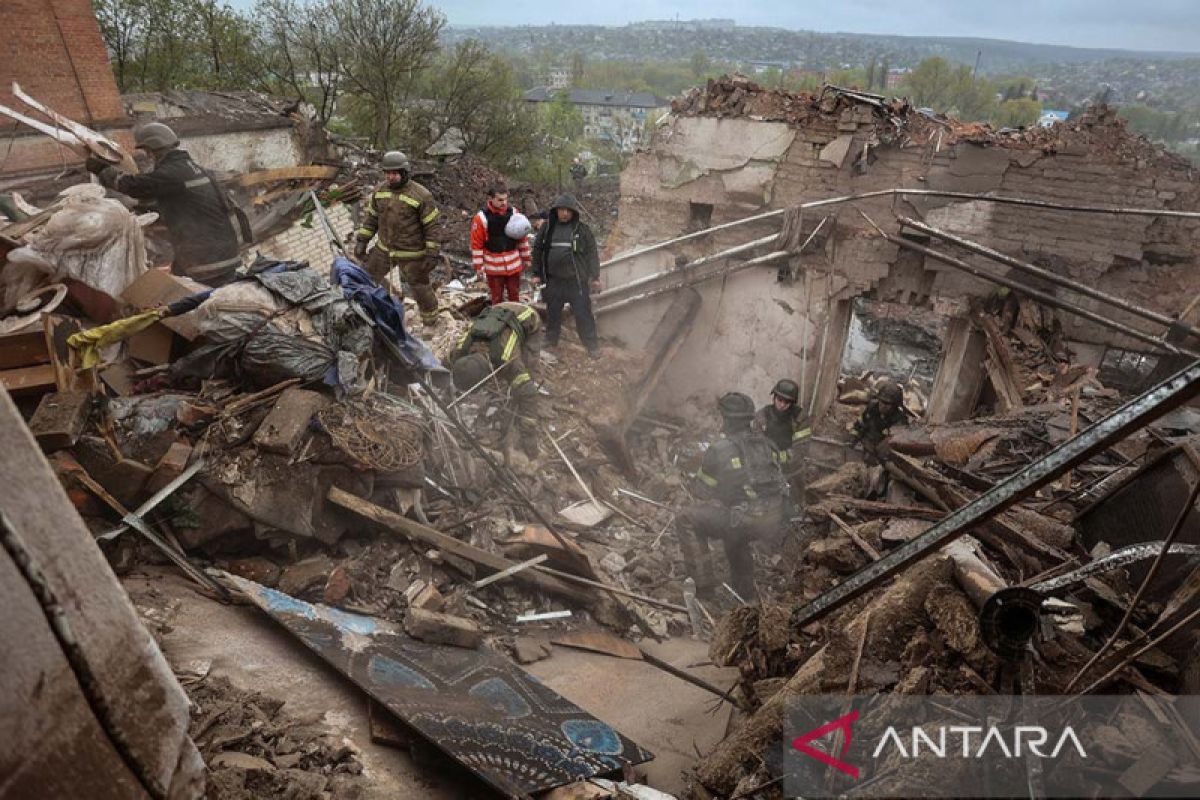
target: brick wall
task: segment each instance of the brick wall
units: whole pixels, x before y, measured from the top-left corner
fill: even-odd
[[[249,258],[253,259],[253,252],[260,252],[265,256],[281,260],[306,261],[311,265],[317,267],[328,266],[332,257],[326,237],[318,220],[314,219],[311,228],[303,228],[303,220],[299,221],[290,228],[253,248]],[[327,214],[334,229],[343,240],[355,228],[349,209],[345,204],[338,204],[327,210]]]
[[[897,231],[896,214],[914,217],[1168,315],[1177,313],[1200,294],[1200,222],[1078,213],[942,199],[885,197],[805,212],[806,230],[828,215],[831,233],[824,247],[797,259],[800,275],[793,283],[776,282],[772,266],[699,285],[704,302],[692,334],[663,378],[670,391],[655,395],[663,408],[683,402],[709,409],[718,387],[736,387],[763,397],[778,377],[806,375],[809,387],[822,349],[822,332],[835,304],[866,292],[893,302],[963,308],[967,299],[993,293],[995,286],[899,249],[878,236],[859,210],[885,229]],[[657,135],[651,150],[636,154],[622,174],[620,217],[608,244],[610,255],[669,239],[688,231],[690,204],[712,203],[711,224],[716,225],[813,200],[905,187],[1025,197],[1066,204],[1200,211],[1200,181],[1190,166],[1151,156],[1138,147],[1091,147],[1088,133],[1061,132],[1062,140],[1046,150],[964,142],[876,146],[872,161],[855,169],[854,161],[875,133],[870,116],[848,111],[839,118],[819,119],[786,132],[780,124],[743,118],[677,118]],[[600,315],[601,332],[638,347],[648,337],[666,302],[650,301]],[[670,249],[662,257],[692,259],[779,231],[778,219],[716,233]],[[1146,346],[1070,314],[1058,313],[1068,338],[1077,343],[1144,350]],[[646,256],[602,272],[606,289],[663,269],[663,260]],[[1072,301],[1145,331],[1147,325],[1122,313],[1052,287],[1038,287],[1069,296]],[[1120,131],[1096,128],[1096,138],[1122,140]],[[789,141],[782,155],[774,145]]]
[[[23,112],[27,108],[12,96],[11,82],[16,80],[26,92],[55,110],[91,127],[109,132],[128,126],[103,40],[89,0],[0,0],[0,102]],[[31,173],[82,160],[45,137],[6,119],[0,123],[0,131],[9,142],[0,152],[0,175]],[[9,139],[15,128],[19,136]]]

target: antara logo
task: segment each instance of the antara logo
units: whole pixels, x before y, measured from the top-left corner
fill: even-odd
[[[1071,747],[1083,758],[1089,757],[1073,728],[1068,725],[1056,738],[1043,726],[1016,726],[1007,731],[997,727],[967,726],[938,726],[929,731],[915,725],[903,737],[893,725],[887,728],[870,756],[874,761],[893,748],[902,758],[963,758],[982,759],[990,754],[994,757],[1024,758],[1026,754],[1042,758],[1057,758],[1065,748]],[[843,760],[853,741],[852,726],[860,717],[859,711],[855,710],[793,739],[791,743],[792,748],[855,779],[860,778],[860,768]],[[841,748],[836,757],[809,744],[838,731],[842,733]],[[1047,744],[1053,740],[1053,748],[1047,751]]]
[[[920,758],[924,749],[931,756],[938,758],[953,757],[961,753],[962,758],[982,759],[991,751],[992,755],[1008,758],[1024,758],[1026,753],[1041,758],[1057,758],[1062,750],[1069,745],[1075,748],[1080,757],[1087,758],[1087,754],[1072,727],[1067,726],[1057,738],[1052,751],[1046,754],[1042,749],[1052,738],[1049,730],[1040,726],[1014,726],[1007,734],[997,727],[965,726],[941,726],[933,729],[934,735],[922,728],[913,726],[908,737],[910,745],[906,750],[905,741],[894,727],[887,728],[872,754],[873,759],[879,758],[889,744],[904,758]],[[972,749],[972,735],[978,736],[976,749]]]
[[[847,714],[797,737],[792,741],[791,746],[798,751],[810,756],[825,764],[838,770],[855,779],[859,778],[860,772],[857,767],[841,760],[851,745],[852,739],[852,724],[859,719],[859,711],[855,710]],[[821,738],[836,730],[840,730],[844,733],[840,756],[835,758],[829,754],[810,746],[810,742]]]

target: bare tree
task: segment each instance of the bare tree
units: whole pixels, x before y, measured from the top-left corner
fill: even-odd
[[[338,99],[342,91],[344,66],[339,52],[336,26],[326,5],[302,0],[260,0],[254,12],[259,28],[261,65],[271,91],[291,93],[312,103],[322,124],[327,124],[336,111]]]
[[[123,92],[130,90],[131,71],[141,41],[145,35],[145,12],[142,0],[94,0],[95,13],[102,36],[109,52],[118,88]]]
[[[349,87],[371,103],[374,144],[383,147],[391,144],[399,116],[410,98],[417,79],[429,65],[438,48],[438,36],[445,23],[444,14],[415,0],[328,0],[328,10],[335,29],[338,48],[342,53],[344,75]]]
[[[450,131],[458,131],[462,136],[465,149],[499,166],[508,166],[528,153],[534,142],[528,134],[533,124],[533,114],[524,102],[511,65],[477,40],[469,39],[438,60],[431,71],[426,90],[429,98],[419,106],[422,131],[428,131],[431,143]]]

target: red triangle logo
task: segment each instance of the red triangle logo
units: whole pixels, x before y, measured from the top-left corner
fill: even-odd
[[[834,768],[855,779],[859,778],[860,772],[858,768],[841,760],[849,749],[852,741],[851,725],[859,719],[859,711],[855,710],[847,714],[793,739],[791,746],[796,750],[810,756],[827,765]],[[836,758],[809,745],[808,743],[821,738],[836,730],[842,730],[844,735],[841,751]]]

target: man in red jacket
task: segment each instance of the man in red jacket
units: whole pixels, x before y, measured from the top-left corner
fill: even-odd
[[[519,302],[520,273],[530,265],[531,255],[528,235],[530,227],[527,219],[509,205],[507,188],[499,186],[489,188],[486,206],[472,219],[471,234],[472,259],[474,270],[487,278],[492,305],[498,305],[505,300],[505,293],[509,302]]]

